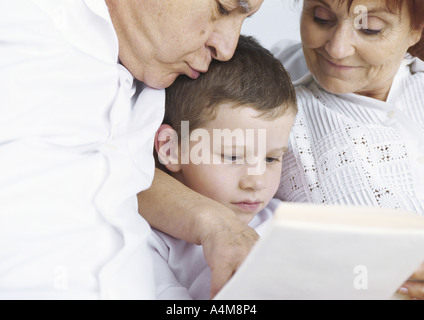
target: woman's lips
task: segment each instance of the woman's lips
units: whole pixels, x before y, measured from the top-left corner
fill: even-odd
[[[332,61],[328,59],[323,56],[322,57],[327,63],[329,65],[332,67],[336,68],[340,70],[352,70],[350,69],[358,68],[356,66],[344,65],[333,62]]]

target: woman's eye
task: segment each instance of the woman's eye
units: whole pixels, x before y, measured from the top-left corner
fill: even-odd
[[[318,7],[314,9],[314,21],[320,24],[324,25],[330,23],[334,18],[333,14],[328,10],[322,7]]]
[[[380,18],[372,16],[368,17],[366,18],[368,19],[360,19],[358,27],[363,34],[368,35],[376,35],[382,32],[384,29],[386,25]]]
[[[361,32],[367,35],[377,35],[383,30],[378,30],[366,29],[361,29]]]
[[[325,20],[317,17],[314,17],[314,21],[319,24],[324,25],[329,23],[329,20]]]

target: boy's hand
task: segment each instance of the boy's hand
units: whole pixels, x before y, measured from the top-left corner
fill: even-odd
[[[413,274],[409,280],[405,282],[401,288],[399,289],[398,293],[402,294],[407,295],[412,299],[424,300],[424,262],[417,271]]]
[[[251,228],[242,222],[233,214],[227,215],[225,220],[221,220],[219,224],[215,224],[216,219],[209,224],[209,229],[203,238],[201,242],[203,246],[204,254],[212,273],[211,284],[211,299],[215,296],[230,279],[244,260],[251,249],[259,238],[258,234]]]

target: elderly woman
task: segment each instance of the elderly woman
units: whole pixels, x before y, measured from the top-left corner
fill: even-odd
[[[296,52],[296,46],[275,51],[284,64],[289,54],[291,61],[285,65],[289,68],[297,66],[292,75],[299,78],[296,82],[300,112],[291,137],[291,147],[284,160],[282,175],[278,197],[285,201],[374,206],[403,209],[424,216],[424,90],[424,63],[417,57],[424,56],[424,40],[422,36],[424,23],[424,2],[417,0],[370,0],[366,1],[340,0],[305,0],[301,20],[302,50]],[[417,283],[408,282],[400,291],[424,299],[424,287]],[[293,59],[293,52],[304,58],[309,71],[299,75],[299,59]]]

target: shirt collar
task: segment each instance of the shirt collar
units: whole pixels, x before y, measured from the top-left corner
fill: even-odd
[[[411,63],[410,66],[411,73],[424,72],[424,61],[421,60],[421,59],[414,57],[416,58],[413,58]]]
[[[295,87],[300,86],[304,86],[306,87],[311,81],[315,80],[315,79],[311,73],[309,70],[307,73],[302,76],[298,79],[292,82]]]
[[[89,8],[97,15],[109,22],[112,23],[109,11],[107,6],[105,0],[84,0],[84,1]]]

